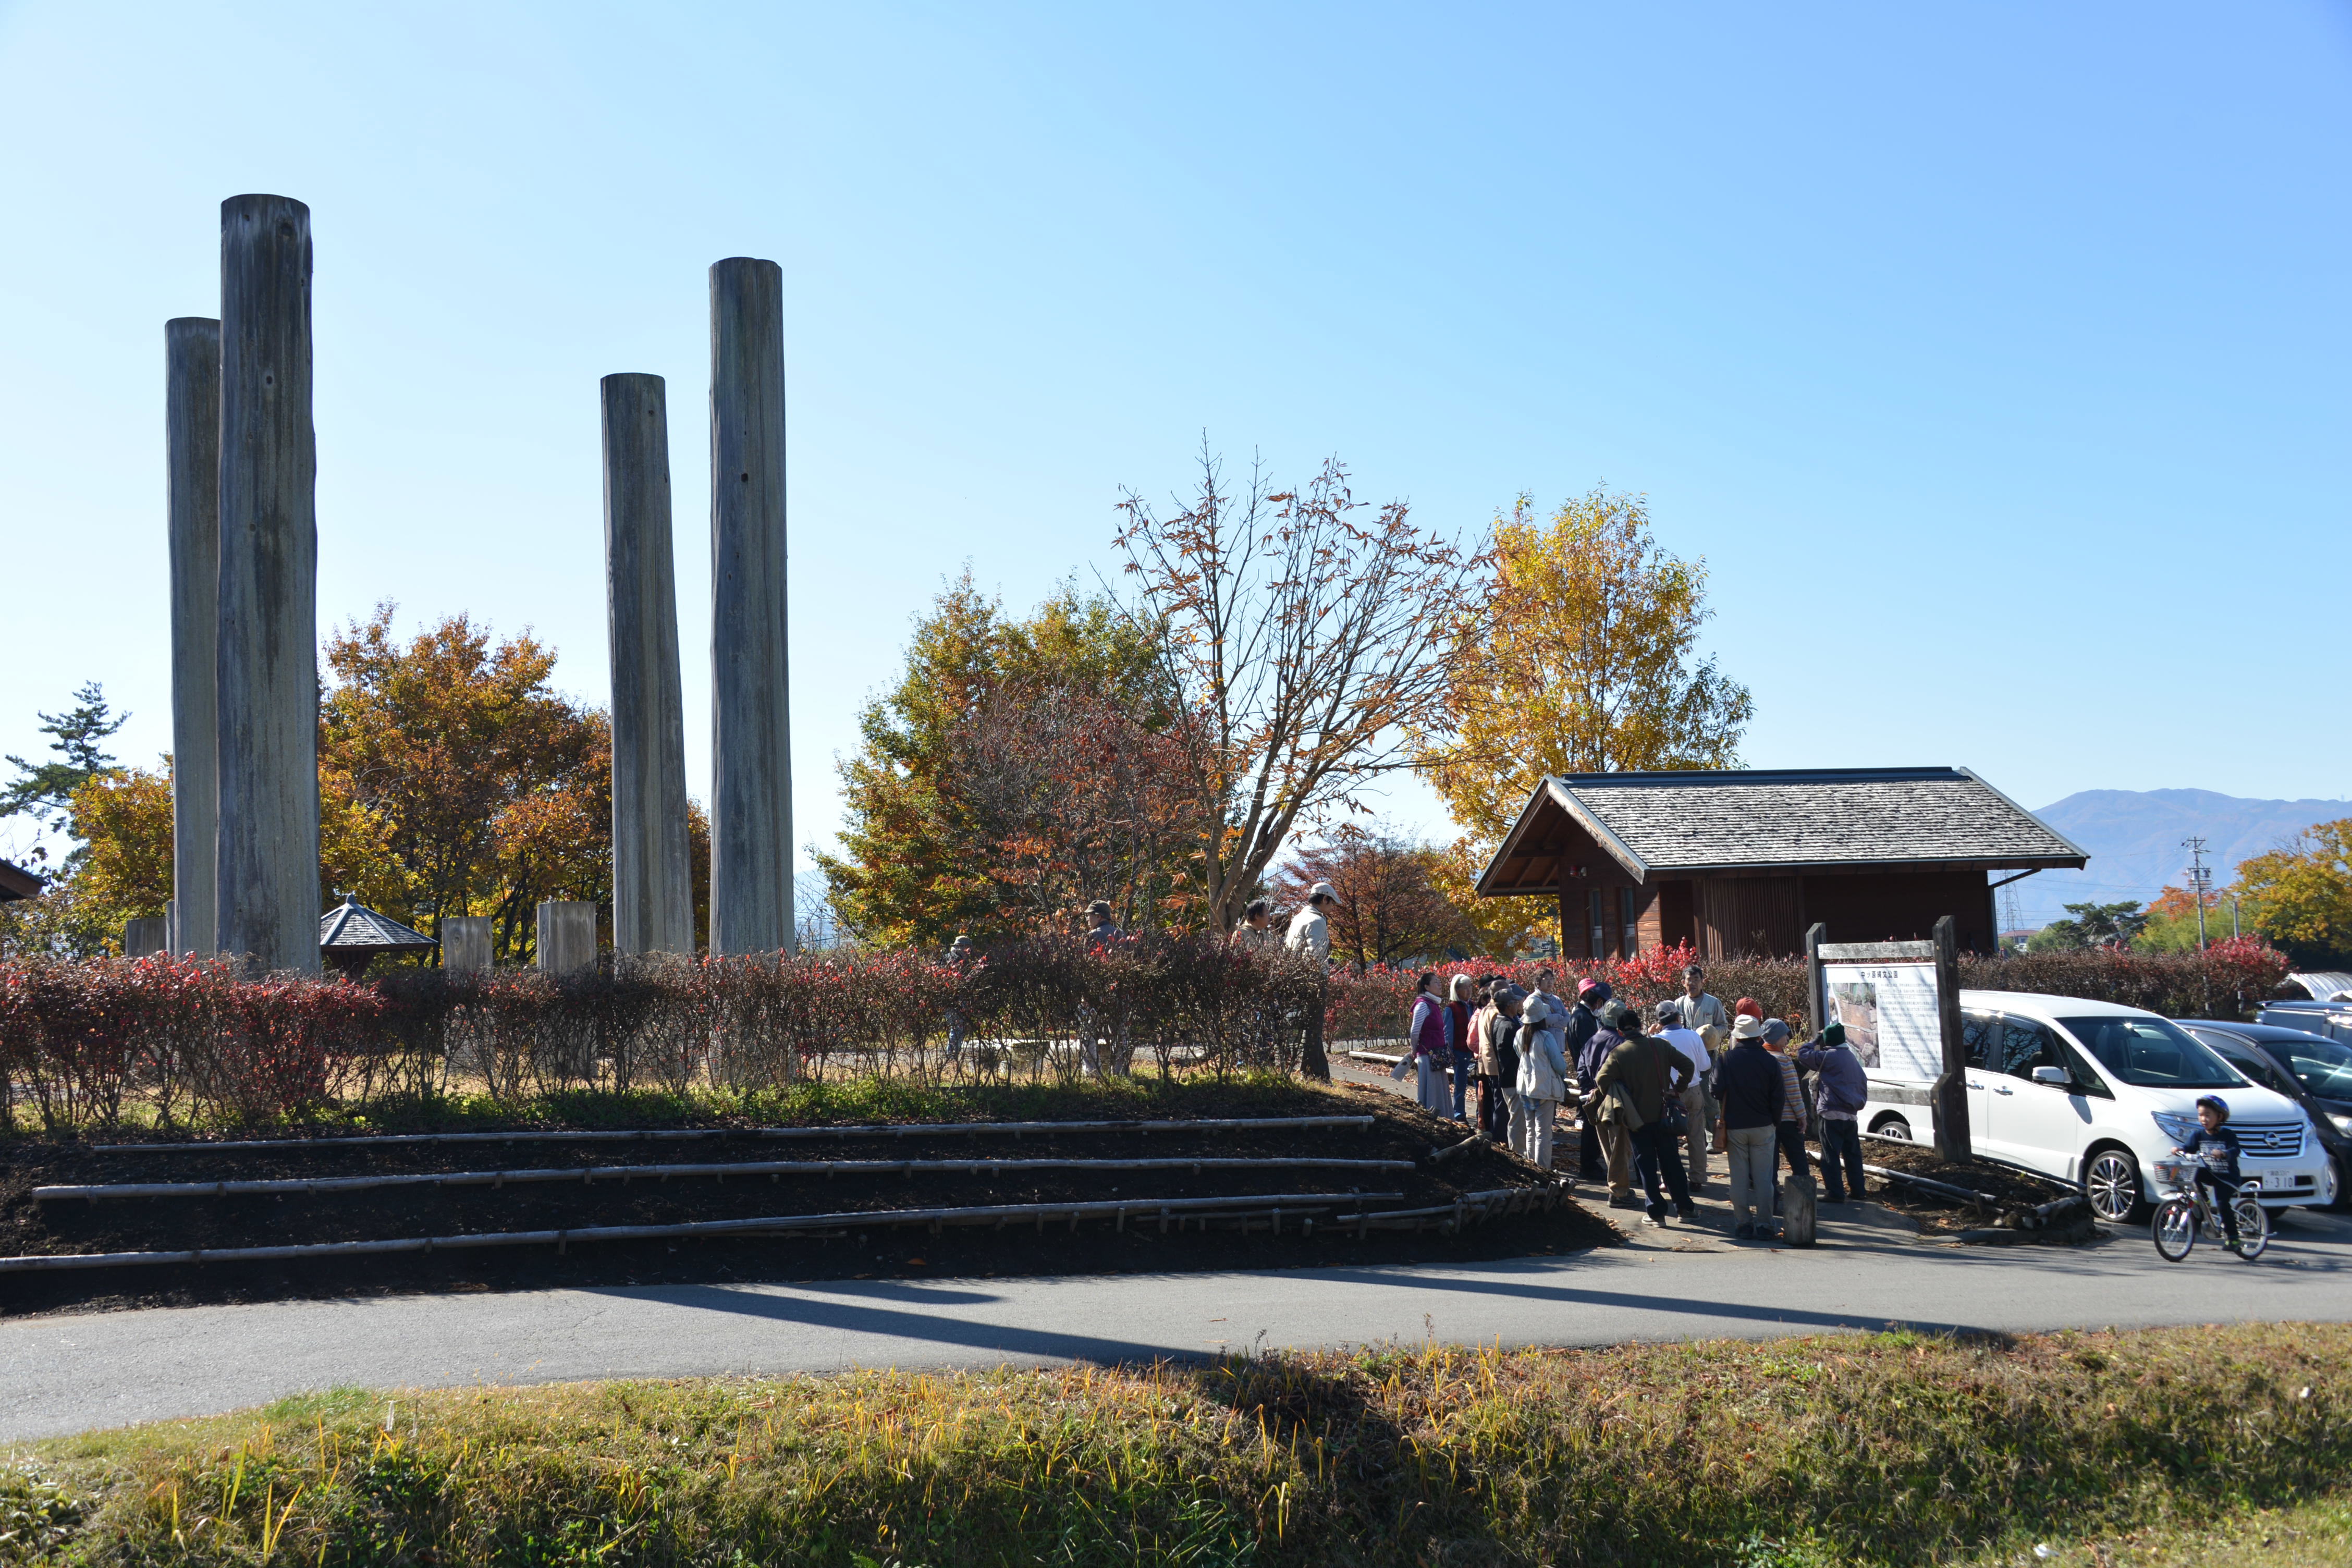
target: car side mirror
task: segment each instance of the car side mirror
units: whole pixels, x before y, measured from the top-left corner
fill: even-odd
[[[2072,1079],[2066,1070],[2061,1068],[2050,1066],[2040,1066],[2032,1070],[2032,1081],[2039,1084],[2063,1088],[2071,1086]]]

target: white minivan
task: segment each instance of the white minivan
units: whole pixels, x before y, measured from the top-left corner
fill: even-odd
[[[2273,1090],[2256,1086],[2176,1025],[2155,1013],[2107,1003],[2042,994],[1963,990],[1961,999],[1971,1142],[1974,1152],[2078,1184],[2103,1220],[2131,1220],[2152,1192],[2152,1162],[2181,1144],[2197,1131],[2196,1100],[2215,1093],[2228,1104],[2242,1150],[2242,1176],[2261,1181],[2266,1206],[2333,1204],[2337,1175],[2301,1106]],[[1885,1135],[1924,1141],[1933,1135],[1927,1083],[1885,1078],[1869,1068],[1869,1099],[1861,1117],[1864,1129]]]

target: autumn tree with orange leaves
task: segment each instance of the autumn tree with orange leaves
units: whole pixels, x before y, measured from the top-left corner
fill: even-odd
[[[1027,616],[1011,616],[964,573],[916,620],[899,679],[861,711],[862,747],[840,764],[844,814],[840,854],[818,854],[831,904],[843,924],[870,944],[936,947],[961,931],[983,939],[1073,929],[1088,900],[1105,899],[1125,928],[1197,925],[1196,895],[1185,860],[1196,784],[1182,730],[1188,717],[1161,665],[1152,627],[1105,596],[1064,587]]]
[[[331,635],[323,652],[335,681],[322,700],[320,744],[323,883],[430,932],[448,915],[488,915],[499,962],[526,963],[533,953],[536,904],[546,898],[610,902],[610,723],[604,711],[574,703],[551,689],[555,653],[527,634],[497,642],[465,614],[448,616],[404,643],[394,637],[392,604]]]

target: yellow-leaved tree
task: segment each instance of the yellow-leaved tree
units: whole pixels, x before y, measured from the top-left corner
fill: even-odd
[[[1440,870],[1440,886],[1472,918],[1493,952],[1507,956],[1551,926],[1554,910],[1545,900],[1477,900],[1472,887],[1539,782],[1549,774],[1737,766],[1738,742],[1753,713],[1750,693],[1699,651],[1698,634],[1707,619],[1706,560],[1684,561],[1653,539],[1645,498],[1597,489],[1541,518],[1525,494],[1495,522],[1492,573],[1481,590],[1468,596],[1450,630],[1444,723],[1420,731],[1416,755],[1461,829]]]
[[[2305,962],[2316,964],[2336,962],[2352,950],[2352,817],[2317,824],[2273,851],[2242,862],[2238,868],[2238,890],[2249,925]]]

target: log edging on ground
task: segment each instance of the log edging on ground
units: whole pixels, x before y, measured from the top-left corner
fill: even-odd
[[[1048,1222],[1066,1222],[1073,1233],[1084,1219],[1109,1219],[1122,1231],[1130,1218],[1157,1219],[1161,1233],[1196,1218],[1202,1228],[1223,1220],[1247,1233],[1262,1220],[1278,1236],[1286,1216],[1297,1224],[1302,1237],[1314,1236],[1317,1219],[1345,1205],[1355,1205],[1355,1212],[1328,1220],[1324,1228],[1363,1237],[1374,1229],[1437,1229],[1451,1235],[1491,1218],[1558,1206],[1568,1193],[1566,1182],[1552,1183],[1467,1194],[1450,1204],[1416,1209],[1366,1212],[1361,1205],[1402,1200],[1402,1193],[1240,1194],[1227,1197],[1121,1200],[868,1211],[704,1221],[243,1247],[99,1254],[25,1255],[0,1258],[0,1274],[103,1268],[295,1260],[516,1246],[555,1246],[560,1252],[575,1241],[760,1237],[810,1233],[842,1234],[855,1229],[928,1225],[936,1235],[944,1227],[1031,1223],[1041,1232]]]
[[[876,1124],[830,1126],[613,1130],[544,1130],[226,1141],[182,1141],[88,1145],[97,1153],[200,1153],[243,1151],[289,1152],[446,1143],[555,1142],[664,1142],[719,1138],[795,1139],[1010,1134],[1115,1131],[1165,1132],[1296,1130],[1316,1128],[1370,1129],[1377,1119],[1370,1115],[1183,1120]]]
[[[1129,1159],[1055,1158],[928,1161],[794,1161],[686,1164],[594,1166],[375,1174],[346,1177],[277,1178],[178,1183],[142,1183],[37,1186],[30,1194],[36,1202],[247,1195],[313,1195],[396,1187],[479,1186],[576,1182],[588,1184],[650,1179],[802,1175],[982,1174],[1042,1170],[1132,1171],[1319,1169],[1391,1172],[1415,1169],[1412,1160],[1296,1156],[1173,1156]]]
[[[1285,1213],[1306,1219],[1342,1205],[1400,1200],[1403,1194],[1392,1193],[1240,1194],[1223,1197],[1121,1200],[828,1213],[638,1226],[621,1226],[246,1247],[100,1254],[27,1255],[0,1258],[0,1273],[110,1267],[285,1260],[510,1246],[555,1245],[560,1251],[574,1241],[623,1240],[762,1236],[929,1224],[935,1233],[945,1225],[1004,1226],[1016,1220],[1034,1223],[1041,1233],[1045,1222],[1066,1220],[1073,1232],[1083,1218],[1110,1218],[1123,1230],[1129,1216],[1158,1217],[1164,1234],[1169,1221],[1196,1215],[1248,1220],[1262,1213],[1270,1215],[1276,1235]]]

